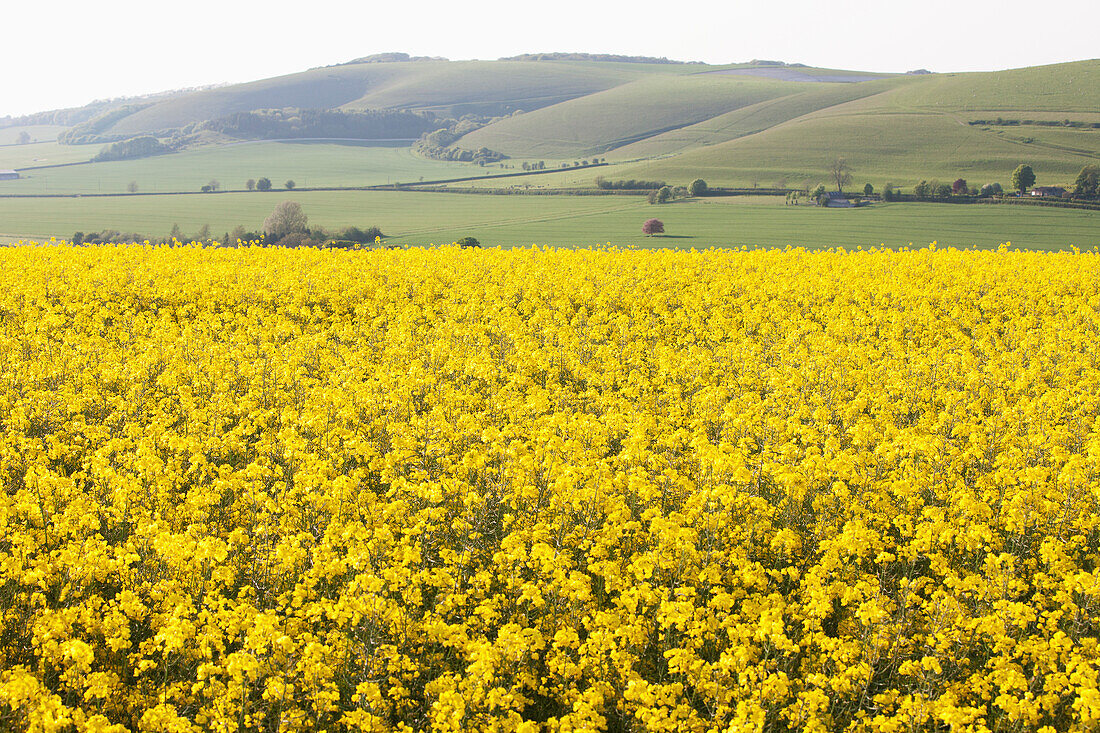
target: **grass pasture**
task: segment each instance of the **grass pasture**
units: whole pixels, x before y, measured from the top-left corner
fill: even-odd
[[[895,103],[906,107],[950,112],[976,110],[991,111],[1018,111],[1023,103],[1030,112],[1081,113],[1094,116],[1100,108],[1100,58],[1090,60],[989,72],[927,75],[921,78],[921,83],[903,86],[892,98]]]
[[[697,74],[689,76],[654,76],[522,115],[508,118],[466,135],[460,144],[473,149],[484,146],[517,157],[562,157],[601,153],[671,130],[699,123],[735,110],[803,91],[812,85],[736,76]]]
[[[666,132],[617,149],[610,155],[611,159],[624,160],[634,158],[661,155],[722,143],[765,130],[781,123],[807,115],[822,109],[878,94],[901,83],[895,79],[861,83],[799,85],[804,90],[746,106],[701,122]]]
[[[136,182],[139,192],[159,192],[197,191],[215,178],[227,190],[244,190],[247,179],[270,178],[275,187],[281,188],[287,179],[293,179],[298,187],[362,186],[489,174],[503,172],[498,168],[483,168],[470,163],[457,163],[429,160],[415,155],[405,144],[309,142],[273,142],[261,141],[200,148],[149,158],[28,171],[22,180],[1,183],[0,193],[125,193],[131,181]]]
[[[925,245],[936,240],[942,246],[993,248],[1008,240],[1018,247],[1046,250],[1100,246],[1100,213],[1003,205],[883,204],[852,210],[826,210],[815,207],[786,207],[779,197],[740,197],[687,200],[663,206],[649,206],[641,196],[500,196],[405,192],[275,192],[270,193],[37,199],[0,199],[0,232],[7,241],[69,237],[74,232],[111,228],[163,237],[176,222],[190,236],[207,223],[218,236],[239,224],[256,230],[278,202],[289,199],[300,202],[311,224],[333,228],[350,225],[378,225],[392,245],[413,246],[447,243],[469,234],[488,246],[525,246],[533,244],[569,247],[590,247],[611,244],[646,248],[779,247],[790,245],[811,248]],[[665,223],[667,235],[649,238],[640,233],[643,221],[656,216]]]
[[[59,144],[55,141],[29,143],[24,145],[0,145],[0,168],[11,169],[20,169],[69,164],[88,161],[98,153],[102,147],[98,145],[82,145],[76,146]],[[11,192],[6,188],[0,188],[0,193]],[[28,171],[22,175],[33,175],[33,171]]]
[[[21,133],[25,132],[29,135],[31,143],[40,142],[50,142],[55,141],[58,135],[67,128],[59,125],[16,125],[14,126],[0,128],[0,146],[6,146],[16,144]]]
[[[1029,144],[1011,137],[1029,135],[1011,127],[1012,132],[1001,135],[963,124],[950,115],[878,111],[842,114],[834,110],[827,114],[810,115],[730,142],[692,149],[676,156],[635,162],[606,175],[621,178],[662,179],[679,183],[702,177],[712,185],[745,186],[757,182],[767,187],[785,179],[794,185],[829,181],[829,165],[838,157],[845,157],[852,169],[855,189],[870,181],[880,190],[887,181],[908,188],[920,180],[936,178],[949,182],[960,176],[976,184],[997,181],[1007,186],[1015,166],[1025,161],[1034,167],[1040,185],[1071,184],[1081,167],[1100,158],[1100,136],[1084,131],[1035,128],[1036,143]],[[1061,146],[1063,135],[1073,135],[1071,145],[1058,147],[1041,143],[1047,138]]]

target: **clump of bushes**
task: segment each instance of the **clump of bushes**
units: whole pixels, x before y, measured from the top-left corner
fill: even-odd
[[[92,160],[96,162],[115,161],[140,158],[173,152],[174,148],[161,142],[153,136],[141,136],[113,143],[103,148]]]
[[[605,190],[657,190],[667,186],[666,182],[662,181],[651,181],[631,179],[611,181],[599,176],[595,180],[597,188]]]
[[[162,240],[152,240],[146,235],[133,232],[124,232],[113,229],[107,229],[100,231],[87,233],[79,231],[74,233],[70,239],[73,245],[122,244],[139,243],[147,241],[158,243]]]

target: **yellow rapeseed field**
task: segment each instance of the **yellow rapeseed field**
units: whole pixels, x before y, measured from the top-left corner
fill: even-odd
[[[721,251],[681,252],[435,249],[361,252],[57,246],[3,250],[0,261],[0,731],[125,731],[1087,731],[1100,727],[1100,512],[1100,256],[1090,253]]]

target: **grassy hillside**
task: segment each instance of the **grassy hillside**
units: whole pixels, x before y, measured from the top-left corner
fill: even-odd
[[[415,71],[383,87],[375,88],[345,107],[352,109],[375,108],[396,108],[431,111],[446,115],[474,114],[492,116],[511,113],[517,110],[530,111],[599,92],[647,75],[669,76],[676,73],[676,68],[653,65],[570,62],[508,62],[464,61],[460,62],[421,62],[412,65]]]
[[[608,90],[500,121],[466,135],[459,144],[468,148],[487,147],[517,157],[563,157],[603,153],[633,142],[715,118],[726,113],[790,94],[796,94],[818,85],[795,83],[745,77],[694,74],[687,76],[651,76]]]
[[[1100,59],[984,73],[933,75],[920,77],[921,83],[906,85],[890,96],[888,101],[895,106],[942,112],[986,111],[1005,112],[1016,110],[1053,112],[1075,118],[1081,115],[1095,118],[1100,111]]]
[[[786,92],[783,96],[747,106],[692,125],[647,138],[613,151],[609,156],[613,161],[669,154],[724,142],[768,129],[782,123],[826,108],[875,95],[907,82],[910,78],[900,77],[892,79],[845,84],[834,83],[820,84],[785,84],[781,89]]]
[[[660,178],[681,183],[701,176],[713,185],[773,185],[784,181],[797,186],[828,181],[830,164],[840,155],[850,164],[858,188],[868,181],[880,189],[887,181],[908,187],[922,179],[938,178],[949,182],[959,176],[978,183],[997,181],[1008,184],[1012,170],[1021,162],[1032,164],[1042,184],[1070,182],[1084,164],[1094,161],[1100,147],[1094,146],[1090,155],[1071,153],[1039,145],[1021,143],[966,126],[945,115],[881,113],[802,118],[735,141],[688,151],[671,158],[628,164],[613,172],[616,177]],[[1093,144],[1100,144],[1100,136],[1091,135]]]
[[[948,180],[961,176],[973,181],[1008,181],[1012,170],[1022,161],[1035,167],[1040,184],[1070,183],[1081,167],[1100,158],[1100,136],[1094,131],[1038,127],[1022,132],[1017,128],[986,128],[966,124],[1004,109],[1029,111],[1032,98],[1036,111],[1084,120],[1100,111],[1100,60],[985,74],[930,75],[902,81],[868,82],[882,85],[876,94],[821,108],[765,128],[760,132],[706,147],[687,147],[673,157],[625,166],[618,176],[687,180],[700,175],[713,183],[728,185],[826,180],[829,164],[839,156],[845,157],[854,169],[856,182],[871,181],[878,187],[888,181],[905,186],[932,177]],[[649,152],[658,152],[657,139],[623,149],[613,159]],[[796,104],[798,97],[779,100],[784,104]],[[858,89],[863,84],[843,85]]]
[[[690,248],[793,245],[811,247],[925,246],[935,239],[943,246],[992,248],[1006,241],[1025,248],[1066,249],[1071,244],[1090,249],[1100,244],[1100,213],[1011,206],[952,206],[932,204],[890,204],[846,210],[783,206],[781,197],[688,200],[657,207],[646,204],[642,197],[498,196],[396,192],[277,192],[266,195],[241,193],[210,195],[0,200],[0,235],[48,239],[50,235],[69,236],[74,232],[114,228],[164,236],[176,222],[190,236],[206,223],[218,237],[238,224],[257,229],[278,202],[289,199],[300,202],[312,226],[380,225],[389,243],[407,245],[445,244],[470,234],[488,246],[599,246],[609,242],[621,246]],[[639,231],[643,222],[654,215],[664,221],[668,236],[647,238]]]
[[[430,61],[348,65],[327,67],[290,75],[177,96],[152,105],[125,118],[107,130],[107,134],[136,134],[173,128],[242,111],[258,109],[292,107],[316,109],[368,109],[385,108],[427,110],[450,115],[470,113],[493,115],[506,114],[517,109],[530,110],[606,89],[642,75],[644,70],[621,69],[621,65],[521,62],[441,62]]]

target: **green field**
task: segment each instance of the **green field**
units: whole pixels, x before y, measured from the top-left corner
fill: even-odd
[[[700,176],[712,185],[751,186],[754,182],[767,187],[785,180],[796,186],[829,182],[828,166],[838,157],[844,157],[853,170],[854,184],[871,182],[878,191],[888,182],[908,188],[920,180],[937,178],[949,182],[959,177],[978,184],[996,181],[1007,187],[1016,165],[1026,162],[1035,169],[1039,185],[1070,185],[1082,167],[1100,158],[1100,136],[1081,131],[1073,142],[1090,148],[1084,152],[1072,152],[1040,144],[1028,144],[957,122],[949,116],[878,112],[848,115],[836,114],[798,119],[732,142],[688,151],[674,157],[641,161],[626,165],[614,175],[623,178],[661,179],[681,183]],[[1044,140],[1044,128],[1036,128],[1035,139]]]
[[[364,142],[347,144],[298,142],[254,142],[208,147],[148,158],[26,171],[20,180],[0,182],[0,193],[125,193],[132,181],[140,192],[163,192],[196,191],[215,178],[227,190],[244,190],[247,180],[267,176],[275,187],[282,187],[287,179],[293,179],[298,187],[328,187],[361,186],[482,175],[505,172],[496,167],[480,167],[474,164],[433,161],[415,155],[410,147]],[[97,153],[99,146],[78,146],[77,150],[94,147]]]
[[[59,125],[20,125],[9,127],[0,128],[0,146],[7,146],[17,143],[20,133],[25,132],[29,135],[31,143],[56,141],[57,136],[67,128]]]
[[[854,247],[924,245],[937,240],[941,246],[989,248],[1010,240],[1015,246],[1039,249],[1092,248],[1100,245],[1100,212],[1001,205],[889,204],[844,210],[784,206],[781,197],[738,197],[686,200],[662,206],[647,205],[641,196],[495,196],[439,193],[343,192],[286,192],[197,195],[37,199],[0,199],[0,231],[6,239],[68,237],[74,232],[112,228],[163,237],[176,222],[188,236],[207,223],[217,236],[239,224],[257,230],[278,201],[291,199],[301,203],[313,226],[378,225],[391,243],[406,246],[448,243],[469,234],[488,246],[546,245],[586,247],[610,243],[622,246],[693,248],[748,246]],[[640,233],[641,224],[649,217],[658,217],[666,224],[666,236],[647,238]]]
[[[54,141],[15,145],[0,146],[0,168],[11,169],[20,169],[88,161],[98,153],[102,146],[96,145],[84,145],[78,146],[62,145]],[[32,171],[28,171],[23,175],[32,175]]]

